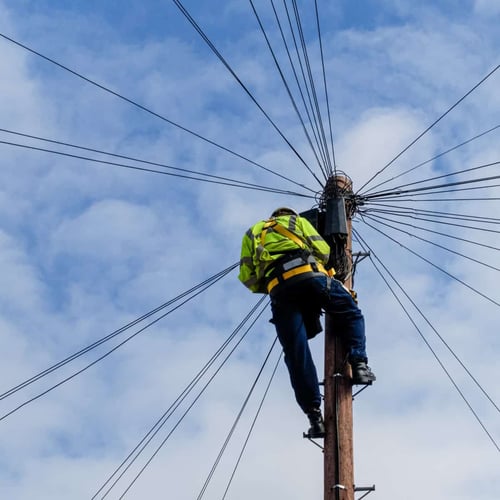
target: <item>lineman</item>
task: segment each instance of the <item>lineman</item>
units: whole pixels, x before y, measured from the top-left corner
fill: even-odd
[[[319,317],[322,309],[331,314],[339,335],[345,335],[349,348],[349,359],[352,369],[352,384],[371,384],[376,377],[367,365],[364,319],[360,310],[349,292],[340,281],[330,278],[334,271],[327,272],[325,268],[331,249],[306,218],[300,217],[295,210],[287,207],[280,207],[273,212],[270,219],[258,222],[245,233],[242,242],[239,279],[254,293],[269,293],[271,300],[273,319],[279,340],[283,348],[286,363],[297,402],[309,419],[310,424],[309,437],[323,437],[326,432],[320,408],[321,398],[317,374],[307,341],[322,330]]]

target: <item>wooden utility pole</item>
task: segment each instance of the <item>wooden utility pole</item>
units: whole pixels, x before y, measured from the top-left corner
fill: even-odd
[[[336,329],[331,317],[327,314],[325,322],[325,369],[324,392],[324,417],[327,432],[324,441],[324,500],[354,500],[353,444],[352,388],[350,366],[346,361],[348,352],[345,340],[336,333]],[[335,197],[337,202],[329,204],[327,197],[326,219],[339,219],[339,214],[334,212],[344,210],[346,217],[345,259],[348,269],[352,269],[352,239],[351,235],[352,223],[349,209],[345,211],[345,200],[337,194],[352,191],[352,185],[348,178],[341,176],[336,176],[332,180],[337,187]],[[350,271],[344,284],[348,288],[352,288],[352,276]]]

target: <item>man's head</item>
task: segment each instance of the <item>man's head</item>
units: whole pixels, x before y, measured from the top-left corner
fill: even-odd
[[[284,215],[294,215],[296,216],[300,215],[293,209],[288,207],[280,207],[276,209],[275,209],[271,215],[271,217],[276,217]]]

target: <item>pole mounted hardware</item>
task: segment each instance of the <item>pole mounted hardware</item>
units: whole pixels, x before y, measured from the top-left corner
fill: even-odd
[[[361,500],[371,493],[371,492],[375,491],[375,485],[368,487],[355,487],[354,490],[356,492],[364,492],[366,493],[357,499],[357,500]]]
[[[345,200],[341,195],[326,199],[326,208],[325,221],[324,234],[328,239],[341,236],[345,239],[348,234]]]
[[[338,484],[336,484],[332,486],[332,490],[337,490],[335,489],[343,490],[347,490],[347,489],[344,485]]]

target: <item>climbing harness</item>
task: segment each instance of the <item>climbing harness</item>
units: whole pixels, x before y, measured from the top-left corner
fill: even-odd
[[[265,237],[270,229],[276,232],[295,243],[300,248],[295,250],[280,253],[284,253],[283,257],[278,259],[273,263],[271,272],[267,274],[267,291],[270,295],[277,285],[297,276],[308,274],[317,276],[320,275],[330,275],[321,263],[317,262],[315,258],[311,254],[303,240],[297,235],[282,225],[274,219],[270,219],[264,225],[260,237],[260,244],[264,246]]]

